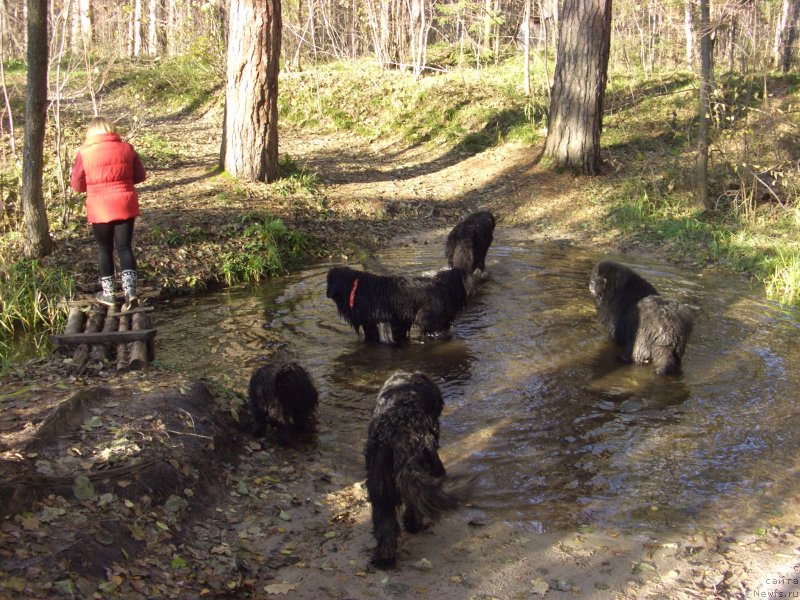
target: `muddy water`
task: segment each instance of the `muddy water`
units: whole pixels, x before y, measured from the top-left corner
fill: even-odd
[[[800,369],[800,315],[771,305],[739,280],[712,273],[696,273],[626,257],[610,257],[632,265],[663,292],[699,308],[681,376],[657,377],[650,368],[623,365],[595,319],[588,289],[588,273],[601,256],[567,246],[499,241],[489,250],[488,275],[467,310],[456,320],[450,339],[415,341],[401,347],[364,343],[337,317],[333,303],[325,298],[325,264],[248,291],[237,291],[178,302],[158,315],[158,357],[196,375],[223,378],[244,394],[251,371],[277,348],[287,348],[315,377],[322,399],[317,452],[354,480],[363,478],[362,446],[374,398],[383,381],[396,369],[421,369],[433,377],[443,391],[446,407],[442,420],[443,457],[448,467],[469,469],[482,475],[475,508],[536,530],[590,523],[622,528],[672,526],[684,523],[713,525],[726,520],[753,527],[780,509],[782,500],[798,492]],[[440,245],[426,245],[382,253],[382,264],[405,273],[418,273],[442,266]]]

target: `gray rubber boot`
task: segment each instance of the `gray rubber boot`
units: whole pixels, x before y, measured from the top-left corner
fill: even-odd
[[[115,281],[114,276],[109,276],[105,277],[101,277],[100,282],[103,289],[95,295],[97,301],[108,306],[114,307],[116,305],[115,292]]]
[[[125,297],[125,302],[123,306],[123,310],[129,310],[138,307],[137,286],[137,272],[134,270],[126,270],[122,272],[122,286]]]

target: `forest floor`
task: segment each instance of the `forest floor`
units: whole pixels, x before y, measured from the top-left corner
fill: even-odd
[[[364,484],[341,475],[335,453],[309,445],[286,449],[242,433],[247,420],[240,390],[226,390],[211,381],[198,382],[161,368],[121,375],[100,364],[78,376],[66,376],[67,359],[56,354],[17,366],[3,383],[0,395],[0,502],[0,596],[16,598],[366,598],[713,598],[797,597],[800,592],[800,497],[787,498],[784,511],[763,528],[742,530],[735,522],[704,530],[681,525],[636,532],[590,527],[539,531],[476,515],[471,507],[452,514],[422,534],[401,537],[400,568],[384,572],[366,566],[372,542]],[[538,168],[535,148],[507,145],[469,156],[425,146],[412,147],[351,135],[282,131],[281,148],[321,182],[315,194],[264,194],[259,186],[240,184],[216,173],[220,114],[155,120],[150,125],[177,151],[174,160],[149,166],[150,178],[141,187],[142,216],[137,222],[137,254],[153,266],[142,280],[146,301],[157,306],[165,291],[186,289],[186,282],[211,272],[225,241],[214,236],[250,211],[266,211],[321,241],[331,259],[354,262],[362,252],[411,243],[440,244],[459,216],[482,207],[495,212],[500,232],[535,240],[556,239],[624,252],[639,244],[596,226],[602,206],[587,200],[587,180]],[[84,234],[63,242],[55,261],[69,261],[87,294],[94,282],[94,246],[87,227]],[[169,245],[167,238],[199,231],[196,244]],[[636,247],[637,252],[660,253],[659,247]]]

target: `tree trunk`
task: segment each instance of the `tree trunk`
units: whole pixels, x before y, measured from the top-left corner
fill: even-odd
[[[544,156],[555,168],[568,168],[592,175],[600,172],[600,136],[602,128],[603,107],[609,57],[612,4],[611,0],[565,0],[562,9],[556,68],[550,105],[548,133],[545,143]]]
[[[684,11],[684,26],[686,45],[686,65],[689,70],[691,70],[693,66],[694,56],[694,47],[695,43],[694,36],[694,17],[693,4],[695,0],[685,0]]]
[[[711,81],[713,77],[709,0],[700,0],[700,52],[701,66],[700,89],[700,102],[697,179],[698,183],[698,202],[706,210],[713,208],[709,195],[708,168],[709,127],[711,115],[710,98]]]
[[[176,38],[178,34],[176,30],[177,26],[177,17],[176,0],[167,0],[167,14],[166,51],[168,56],[174,56],[177,52],[177,47]]]
[[[132,38],[133,46],[133,57],[139,57],[142,52],[142,0],[134,0],[133,21],[132,30],[133,40]]]
[[[152,57],[158,55],[158,0],[149,0],[148,13],[148,18],[147,22],[148,26],[148,34],[147,38],[148,44],[148,55]]]
[[[48,42],[47,19],[47,0],[27,0],[28,13],[27,30],[28,44],[27,53],[28,67],[25,106],[25,120],[23,166],[22,199],[27,235],[25,249],[27,257],[40,258],[50,253],[52,246],[43,195],[43,152],[46,120],[47,98]]]
[[[82,44],[80,26],[80,12],[79,3],[75,1],[66,0],[64,9],[69,8],[68,18],[70,19],[70,46],[72,53],[76,55],[80,53],[82,48]]]
[[[281,41],[281,23],[280,0],[232,0],[230,10],[227,67],[227,81],[225,133],[226,142],[225,159],[225,169],[233,176],[250,180],[270,182],[278,177],[278,130],[277,125],[278,109],[277,104],[279,64]]]
[[[791,0],[785,25],[781,38],[782,45],[780,56],[780,67],[783,73],[788,73],[793,64],[795,52],[794,47],[797,40],[797,23],[800,10],[800,0]]]
[[[492,14],[493,3],[492,0],[485,0],[484,5],[484,17],[483,38],[482,40],[483,44],[487,49],[491,47],[491,40],[493,19]]]
[[[773,47],[772,52],[772,62],[773,66],[778,67],[780,64],[782,56],[783,41],[789,18],[790,8],[792,0],[783,0],[781,12],[776,27]]]
[[[530,33],[531,11],[531,4],[532,0],[525,0],[523,24],[523,48],[524,52],[523,67],[523,80],[525,95],[527,96],[531,96],[530,69]]]

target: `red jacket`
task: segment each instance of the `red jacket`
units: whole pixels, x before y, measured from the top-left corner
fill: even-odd
[[[86,203],[87,219],[89,223],[106,223],[117,220],[125,220],[139,215],[138,195],[134,185],[146,180],[146,172],[138,155],[132,146],[113,133],[104,133],[89,138],[77,153],[71,177],[71,186],[76,192],[87,192]]]

